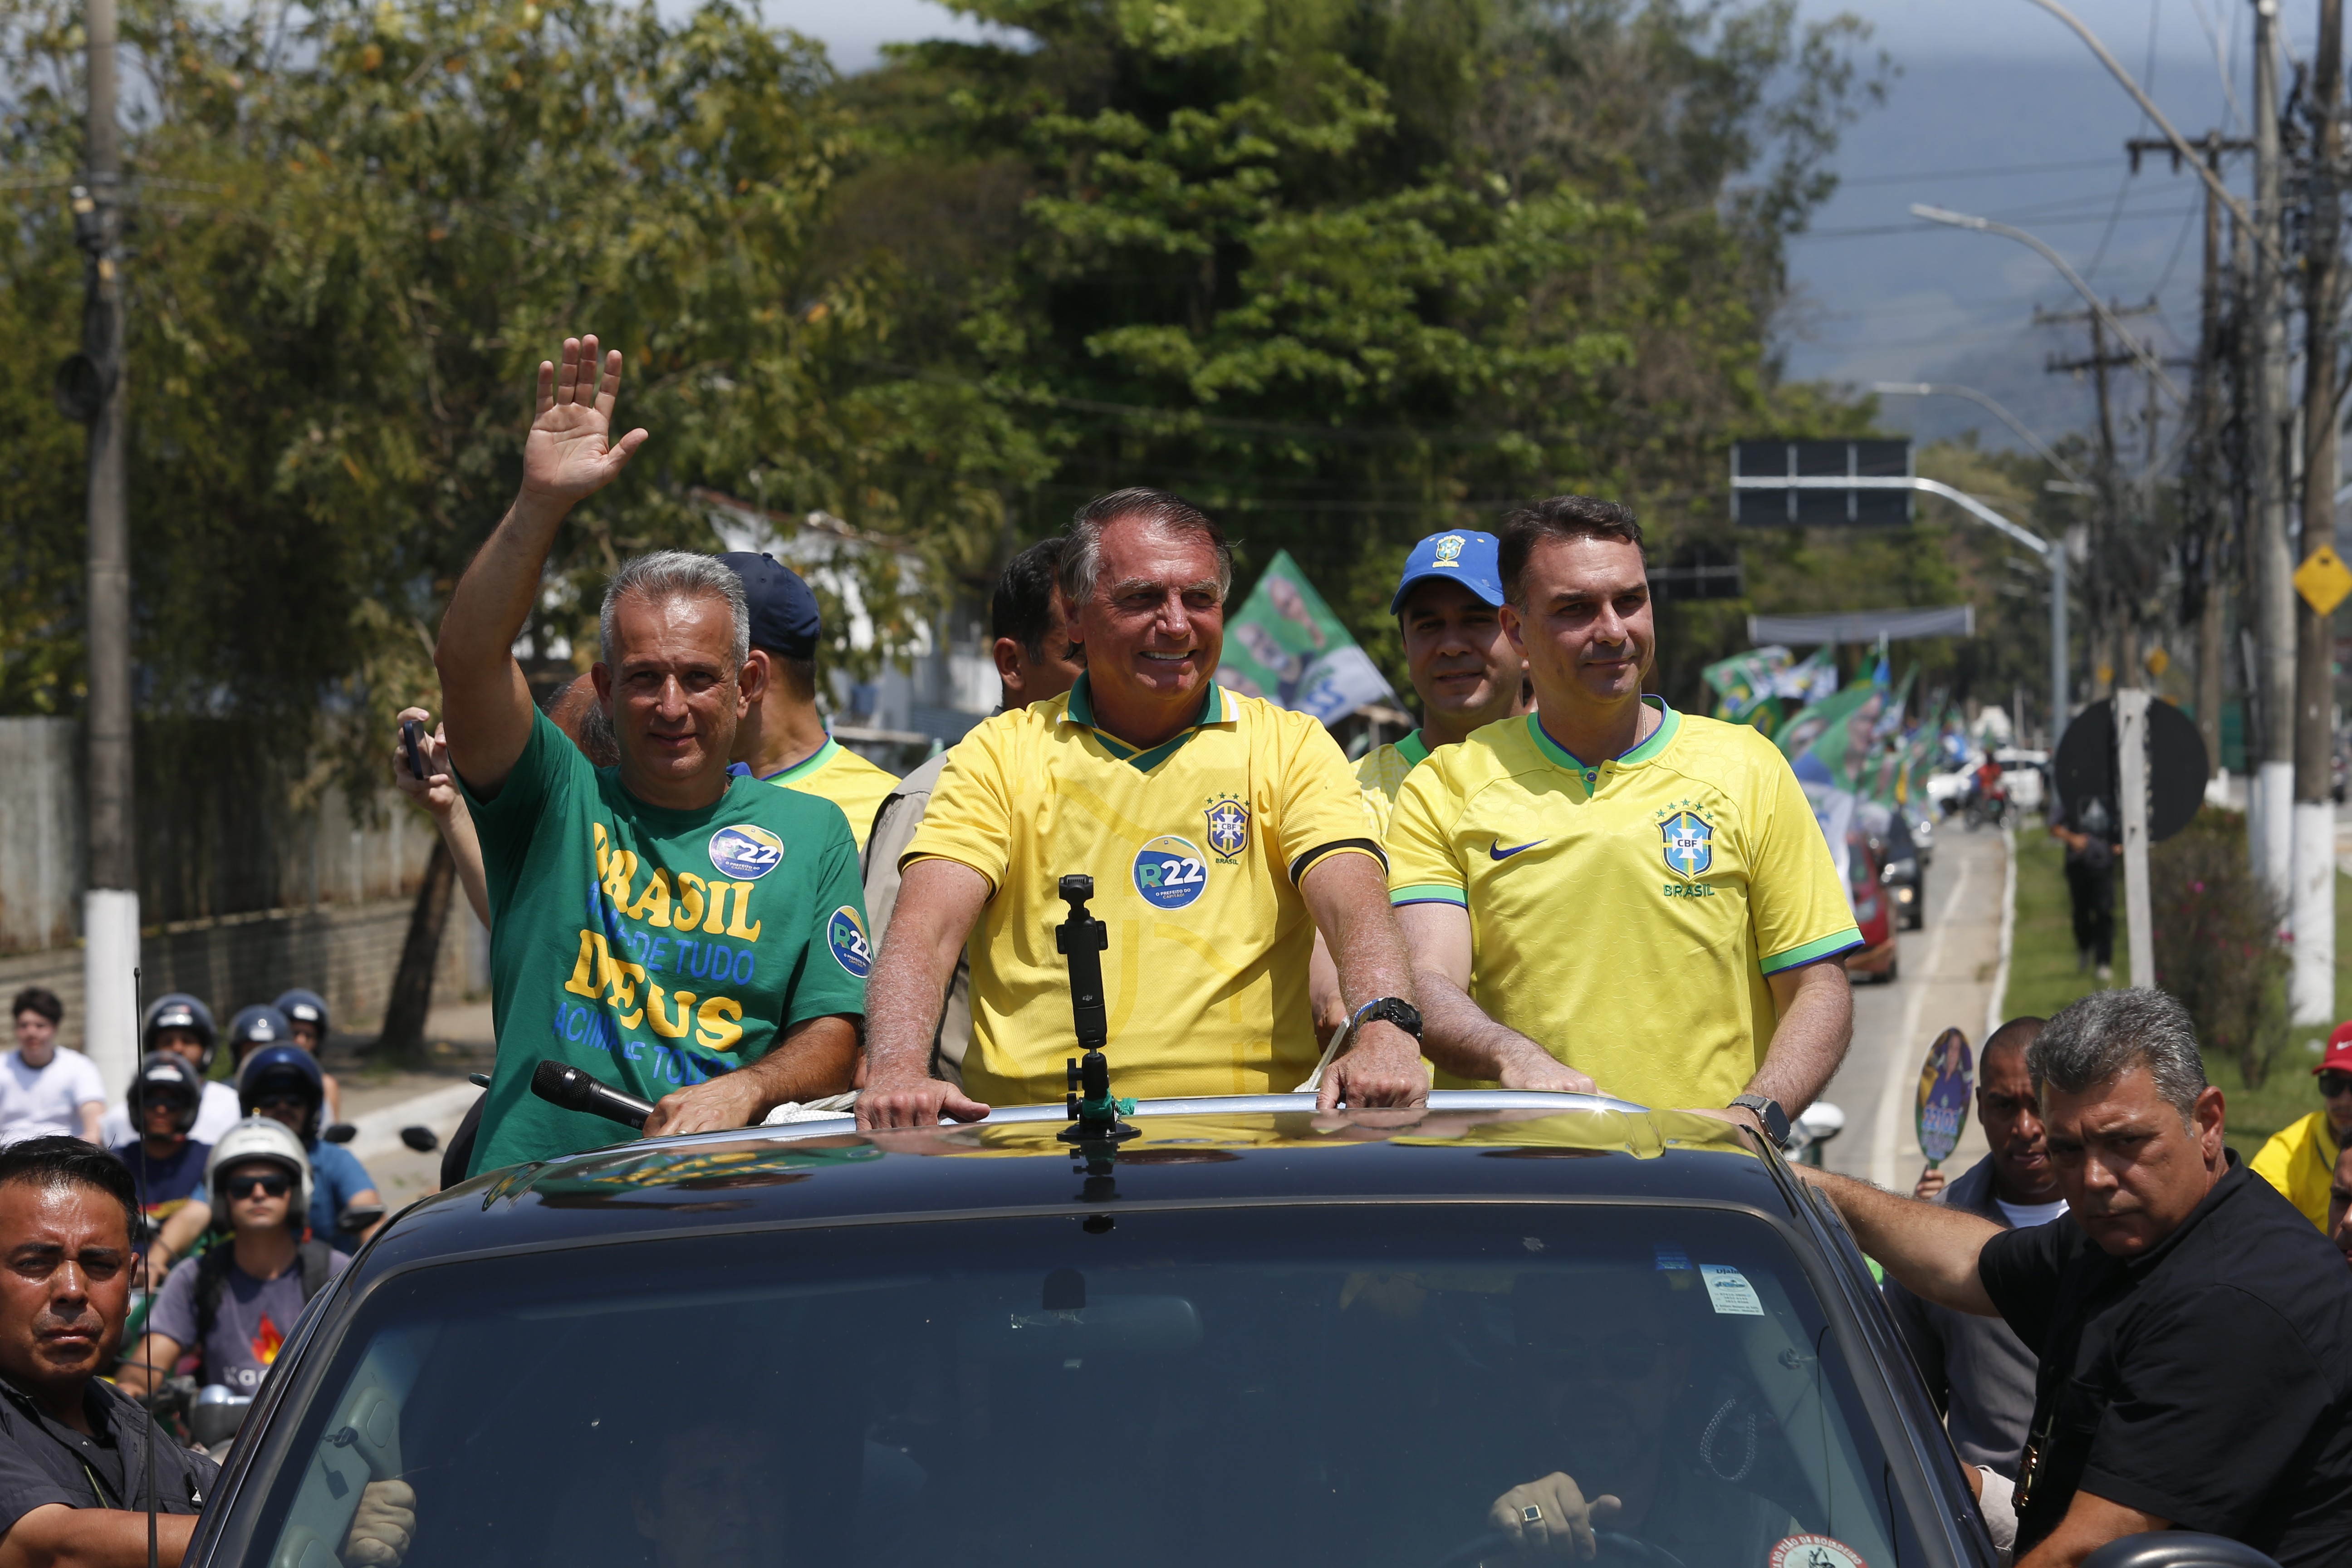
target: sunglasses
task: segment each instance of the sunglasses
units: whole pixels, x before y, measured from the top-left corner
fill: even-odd
[[[293,1109],[307,1110],[309,1105],[307,1097],[297,1094],[277,1094],[257,1097],[255,1102],[257,1110]]]
[[[1539,1376],[1562,1380],[1577,1380],[1597,1376],[1621,1382],[1638,1381],[1652,1375],[1665,1347],[1664,1342],[1631,1331],[1593,1341],[1549,1340],[1540,1343],[1524,1343],[1519,1347],[1522,1363]]]
[[[289,1176],[272,1173],[226,1178],[221,1185],[231,1201],[240,1201],[249,1198],[257,1191],[272,1198],[284,1197],[290,1189],[291,1184]]]
[[[2333,1099],[2352,1091],[2352,1073],[2341,1070],[2327,1070],[2317,1074],[2317,1085],[2323,1097]]]

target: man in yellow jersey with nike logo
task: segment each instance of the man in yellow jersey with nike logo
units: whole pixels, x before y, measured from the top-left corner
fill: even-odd
[[[1360,1107],[1419,1105],[1426,1099],[1408,963],[1385,897],[1384,864],[1344,756],[1319,722],[1216,686],[1232,559],[1221,530],[1194,506],[1165,492],[1132,489],[1089,502],[1073,521],[1059,573],[1061,602],[1087,669],[1068,694],[983,721],[952,752],[902,864],[905,880],[868,992],[869,1064],[857,1111],[861,1127],[908,1127],[982,1117],[992,1104],[1059,1103],[1075,1043],[1067,970],[1054,936],[1067,910],[1056,894],[1061,875],[1090,874],[1110,940],[1103,963],[1112,1080],[1123,1096],[1207,1095],[1290,1090],[1312,1073],[1319,1054],[1308,1005],[1306,969],[1316,930],[1337,954],[1340,985],[1359,1021],[1351,1047],[1323,1076],[1320,1102]],[[973,1037],[960,1090],[929,1074],[932,1035],[945,985],[969,935]]]
[[[800,575],[765,553],[736,551],[718,557],[742,580],[751,616],[751,656],[768,669],[763,688],[738,730],[732,773],[830,800],[842,810],[862,854],[880,804],[897,788],[898,777],[840,744],[829,732],[816,707],[816,647],[821,631],[820,609],[814,595]]]
[[[1383,838],[1406,776],[1436,748],[1459,742],[1487,723],[1532,711],[1524,658],[1503,633],[1499,612],[1504,600],[1494,534],[1455,529],[1423,538],[1410,552],[1392,597],[1410,679],[1420,701],[1423,723],[1401,740],[1374,747],[1357,763],[1356,773],[1375,837]],[[1318,939],[1313,956],[1310,988],[1319,1034],[1327,1037],[1347,1016],[1328,953]]]
[[[1426,1020],[1423,1047],[1447,1081],[1601,1091],[1651,1106],[1723,1110],[1779,1140],[1834,1073],[1851,1037],[1851,998],[1838,956],[1861,943],[1843,889],[1802,789],[1775,747],[1754,730],[1676,712],[1642,691],[1655,644],[1639,528],[1629,508],[1581,497],[1559,497],[1515,511],[1500,537],[1506,631],[1528,659],[1538,712],[1488,726],[1412,771],[1388,832],[1391,895],[1412,953]]]

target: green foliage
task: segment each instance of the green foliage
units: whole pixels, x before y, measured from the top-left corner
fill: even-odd
[[[1234,526],[1249,574],[1286,546],[1403,686],[1386,596],[1410,542],[1438,527],[1486,523],[1513,498],[1575,488],[1634,500],[1661,546],[1721,532],[1722,447],[1736,433],[1863,429],[1869,410],[1778,382],[1763,331],[1782,294],[1782,243],[1824,196],[1838,129],[1878,91],[1852,18],[1801,23],[1791,0],[969,0],[968,14],[1022,32],[1022,45],[912,47],[868,77],[837,82],[815,46],[719,0],[674,21],[612,0],[333,0],[313,10],[208,8],[199,0],[132,0],[123,21],[133,97],[132,459],[138,652],[150,711],[265,719],[286,752],[373,780],[389,713],[432,692],[427,641],[451,584],[511,493],[533,370],[565,333],[592,330],[629,356],[623,417],[654,432],[644,456],[562,530],[524,646],[547,678],[584,664],[601,582],[622,555],[656,545],[711,546],[714,495],[792,519],[822,510],[850,523],[822,578],[835,661],[862,675],[908,647],[956,583],[984,584],[1006,549],[1100,490],[1146,481],[1190,491]],[[79,154],[79,43],[71,0],[0,0],[0,132],[17,175],[0,252],[0,342],[25,374],[0,394],[0,706],[71,710],[81,500],[79,434],[47,406],[45,370],[71,348],[80,267],[61,196]],[[1670,690],[1738,637],[1738,605],[1669,611]],[[1772,581],[1808,579],[1822,563],[1796,544]],[[1921,561],[1903,591],[1941,596],[1947,581]]]
[[[1778,406],[1761,325],[1779,299],[1782,238],[1829,190],[1822,164],[1842,123],[1871,91],[1848,58],[1861,29],[1848,18],[1801,27],[1790,5],[1413,0],[1378,9],[1323,1],[969,0],[967,14],[1026,33],[1026,47],[922,45],[847,89],[874,133],[835,218],[845,255],[882,242],[929,300],[925,368],[1016,407],[1056,467],[1033,494],[1029,527],[1048,528],[1078,499],[1139,479],[1179,487],[1229,521],[1248,569],[1286,547],[1404,688],[1385,601],[1412,540],[1443,526],[1489,525],[1514,498],[1572,488],[1642,503],[1661,540],[1718,531],[1721,447],[1733,431],[1817,417],[1851,427],[1852,409]],[[896,212],[933,169],[969,182],[976,222],[937,239],[966,259],[982,235],[984,263],[959,274]]]
[[[159,0],[125,21],[155,107],[129,144],[140,187],[131,310],[139,657],[158,710],[244,711],[278,719],[290,753],[307,752],[324,709],[347,770],[373,777],[390,712],[430,694],[429,631],[449,586],[512,492],[534,368],[569,331],[593,330],[630,358],[622,414],[656,435],[629,474],[566,524],[527,641],[545,664],[584,664],[603,580],[621,555],[658,545],[713,546],[703,486],[788,513],[835,510],[957,569],[987,556],[1003,530],[1003,496],[1035,470],[1026,437],[966,391],[877,377],[858,367],[889,335],[866,272],[813,266],[812,244],[847,135],[819,51],[719,0],[676,24],[600,2],[329,6],[292,21],[274,13],[213,14]],[[846,614],[833,616],[835,659],[870,662],[912,643],[924,608],[902,595],[898,554],[849,552],[836,561],[873,621],[874,646],[852,648]],[[19,207],[7,282],[11,300],[70,300],[79,269],[54,189]],[[19,390],[0,405],[17,464],[47,467],[3,504],[65,517],[79,497],[50,454],[79,440]],[[76,41],[59,0],[15,0],[13,73],[25,81],[70,83]],[[11,101],[6,132],[35,165],[61,174],[79,141],[64,110],[79,94],[42,88]],[[26,308],[0,318],[19,363],[49,364],[68,345]],[[26,595],[58,597],[56,571],[22,576]]]
[[[2284,912],[2279,900],[2257,880],[2249,860],[2244,816],[2206,806],[2181,833],[2150,848],[2149,888],[2158,984],[2189,1007],[2205,1051],[2232,1061],[2243,1084],[2260,1089],[2286,1043],[2284,996],[2288,956],[2276,939]]]

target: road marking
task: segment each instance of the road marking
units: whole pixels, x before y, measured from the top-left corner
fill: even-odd
[[[1972,870],[1971,858],[1964,858],[1928,942],[1926,961],[1906,1005],[1901,1030],[1893,1048],[1896,1058],[1884,1065],[1885,1076],[1873,1125],[1871,1153],[1871,1181],[1883,1187],[1907,1193],[1908,1187],[1897,1188],[1896,1160],[1906,1105],[1915,1100],[1917,1075],[1900,1059],[1918,1042],[1919,1017],[1929,985],[1941,972],[1940,960],[1944,939]]]
[[[1979,1044],[1989,1039],[2004,1020],[2004,1009],[2013,939],[2017,871],[2017,848],[2013,826],[2005,823],[2001,831],[2005,868],[1996,968],[1988,1005],[1987,1018]]]

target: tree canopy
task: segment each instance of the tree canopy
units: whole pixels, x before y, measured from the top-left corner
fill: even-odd
[[[1852,18],[1803,24],[1789,0],[971,0],[1003,41],[898,47],[877,71],[838,79],[817,46],[723,0],[673,20],[611,0],[439,0],[218,11],[184,0],[134,0],[124,15],[136,253],[131,264],[133,543],[142,699],[151,710],[271,716],[295,745],[374,767],[383,715],[430,689],[425,644],[450,585],[510,494],[533,367],[567,331],[593,330],[629,355],[629,416],[656,438],[626,477],[566,526],[529,642],[551,666],[584,656],[601,581],[622,553],[662,543],[710,547],[713,491],[783,513],[824,510],[922,555],[934,590],[987,577],[1005,552],[1100,490],[1141,482],[1184,489],[1227,521],[1251,569],[1287,547],[1378,656],[1398,668],[1386,589],[1410,541],[1439,527],[1486,524],[1513,498],[1572,488],[1631,500],[1662,544],[1722,534],[1722,447],[1737,433],[1863,429],[1869,408],[1780,383],[1767,331],[1785,292],[1782,245],[1829,192],[1836,136],[1884,81]],[[0,226],[0,342],[26,374],[0,392],[0,710],[71,711],[78,702],[81,435],[49,405],[45,372],[75,346],[81,266],[64,198],[79,154],[79,28],[68,0],[0,0],[10,223]],[[863,584],[877,642],[853,649],[837,604],[828,659],[869,661],[909,646],[933,605],[901,596],[893,567]],[[1679,624],[1682,679],[1731,635],[1699,605]]]

